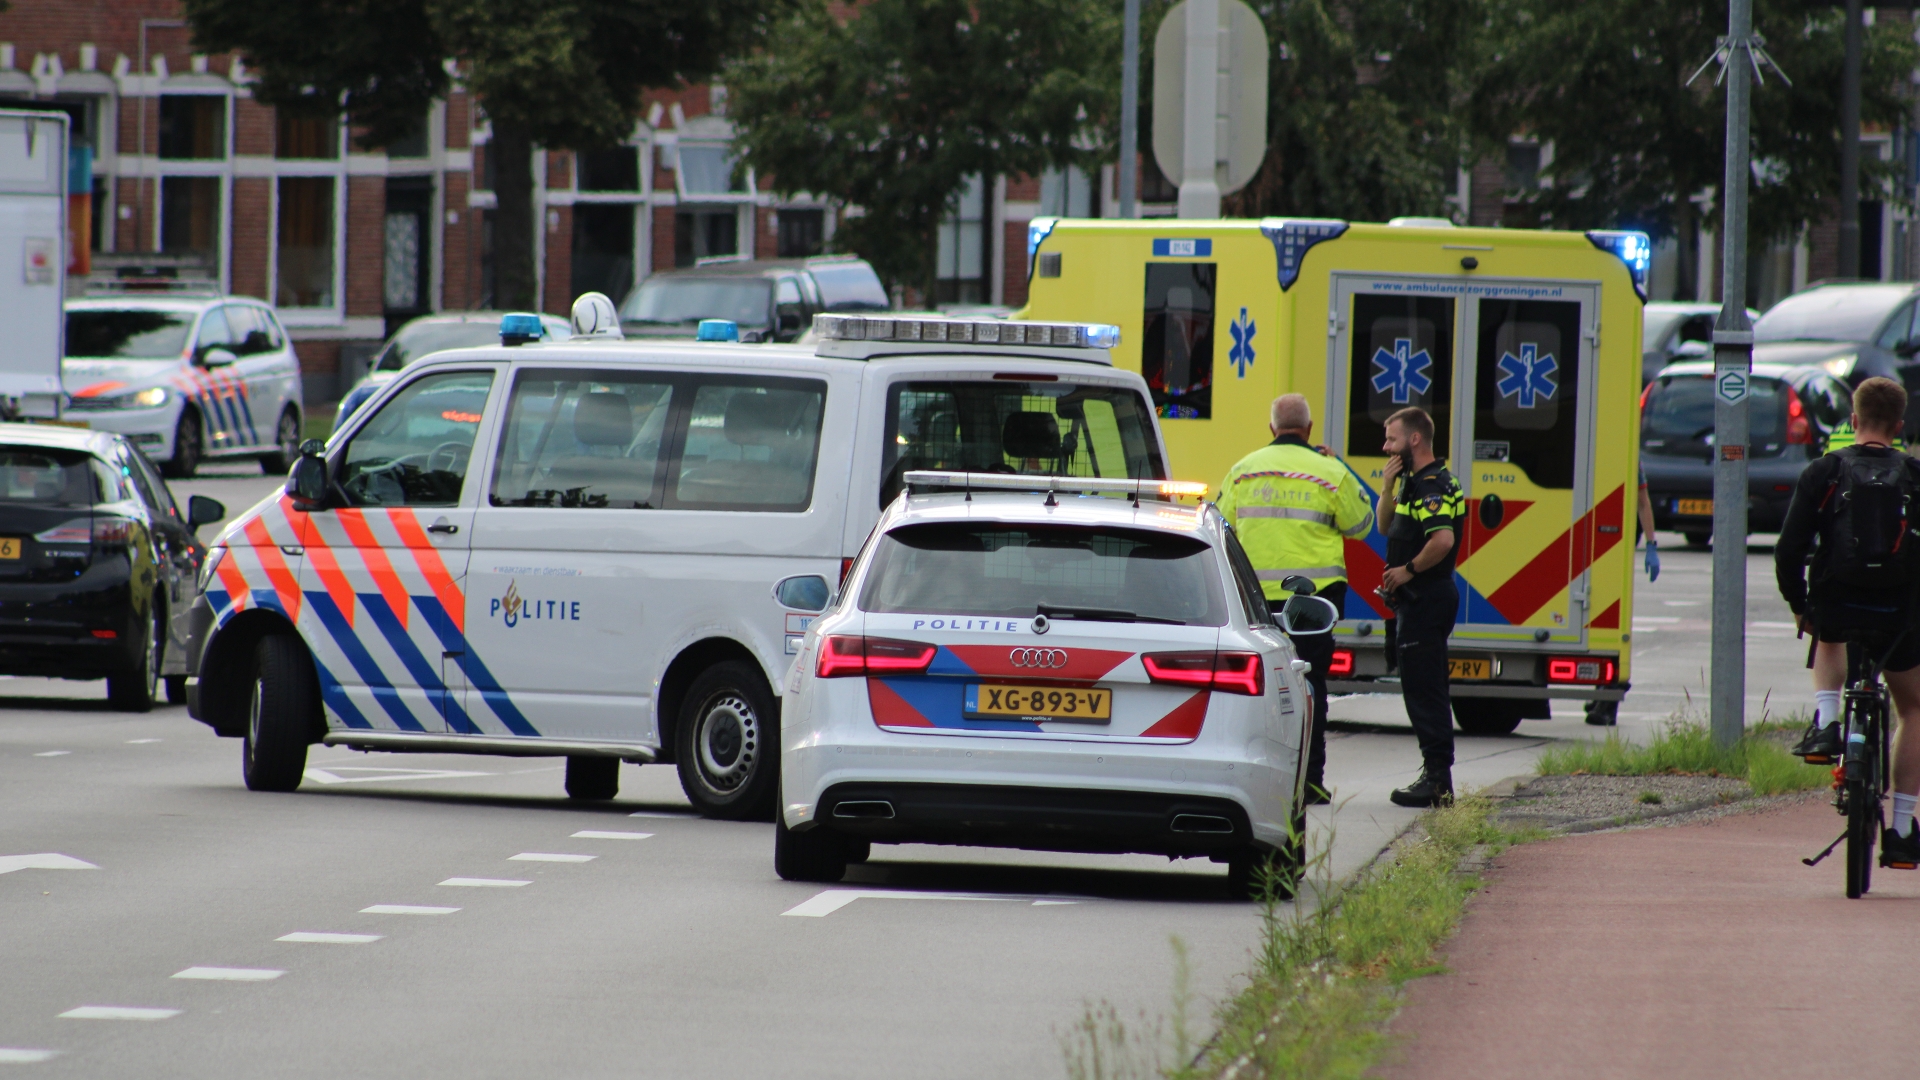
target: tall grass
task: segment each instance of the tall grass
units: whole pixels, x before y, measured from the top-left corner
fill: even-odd
[[[1653,740],[1643,745],[1627,742],[1611,732],[1605,739],[1552,746],[1543,751],[1535,766],[1539,775],[1578,774],[1621,776],[1666,775],[1706,775],[1745,780],[1756,795],[1770,795],[1821,788],[1831,784],[1831,767],[1804,764],[1766,734],[1777,725],[1751,730],[1727,751],[1715,748],[1707,725],[1683,713],[1667,723]]]

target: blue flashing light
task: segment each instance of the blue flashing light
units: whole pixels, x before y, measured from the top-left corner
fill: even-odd
[[[515,346],[542,339],[545,335],[545,328],[538,313],[509,313],[502,316],[499,331],[502,345]]]
[[[1648,298],[1648,277],[1650,269],[1652,245],[1649,236],[1643,232],[1622,230],[1590,230],[1585,235],[1596,247],[1620,258],[1628,267],[1635,292],[1644,303]]]
[[[1121,332],[1119,326],[1108,324],[1086,324],[1085,329],[1086,342],[1089,347],[1108,349],[1118,348],[1121,340]]]
[[[703,319],[698,324],[696,336],[697,341],[726,342],[737,342],[740,338],[737,322],[723,319]]]
[[[1348,222],[1336,219],[1276,219],[1265,219],[1261,224],[1261,231],[1272,241],[1276,252],[1278,280],[1283,292],[1299,279],[1305,255],[1312,247],[1322,242],[1338,238],[1348,229]]]
[[[1029,222],[1027,242],[1027,250],[1029,265],[1033,262],[1040,246],[1059,222],[1059,217],[1036,217]]]

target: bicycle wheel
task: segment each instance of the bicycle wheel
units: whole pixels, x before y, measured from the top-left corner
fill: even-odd
[[[1853,781],[1849,783],[1846,852],[1846,894],[1849,899],[1858,899],[1870,890],[1878,814],[1871,782]]]

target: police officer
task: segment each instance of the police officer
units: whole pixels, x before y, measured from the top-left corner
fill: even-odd
[[[1381,592],[1396,615],[1388,639],[1396,643],[1406,710],[1419,742],[1424,765],[1421,776],[1413,785],[1390,793],[1395,805],[1414,807],[1441,806],[1452,799],[1451,769],[1454,753],[1447,657],[1448,641],[1456,619],[1459,598],[1454,582],[1456,531],[1464,506],[1462,489],[1433,452],[1434,425],[1425,410],[1410,406],[1395,413],[1386,421],[1384,447],[1387,457],[1380,501],[1380,525],[1388,540]]]
[[[1313,422],[1308,401],[1302,394],[1285,394],[1271,403],[1270,424],[1273,441],[1236,462],[1222,484],[1218,507],[1234,527],[1261,581],[1263,594],[1276,602],[1288,595],[1281,582],[1291,574],[1311,578],[1318,594],[1343,611],[1347,589],[1343,539],[1364,536],[1372,525],[1372,507],[1357,476],[1340,461],[1310,443]],[[1304,635],[1294,642],[1300,658],[1313,665],[1308,677],[1314,699],[1307,771],[1309,804],[1330,801],[1324,785],[1327,676],[1334,650],[1332,634]]]

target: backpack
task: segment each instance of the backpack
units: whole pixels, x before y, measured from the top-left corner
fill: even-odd
[[[1912,462],[1905,454],[1882,456],[1840,452],[1841,469],[1824,496],[1821,508],[1829,523],[1821,539],[1827,549],[1819,582],[1875,590],[1904,590],[1914,583],[1916,566],[1912,557],[1920,545],[1910,534],[1919,488],[1909,467]]]

